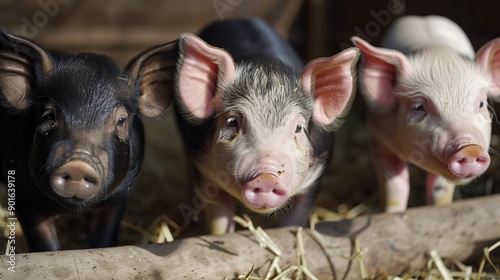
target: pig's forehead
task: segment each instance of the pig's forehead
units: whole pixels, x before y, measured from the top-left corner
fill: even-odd
[[[486,93],[489,83],[475,62],[458,54],[451,51],[445,47],[437,47],[424,52],[409,57],[410,73],[399,77],[398,95],[402,95],[423,94],[429,97],[435,103],[461,103],[467,104],[476,100],[478,95]]]
[[[57,101],[58,104],[67,104],[73,106],[77,104],[83,105],[88,103],[91,104],[102,103],[109,104],[114,101],[123,102],[131,98],[132,94],[128,88],[126,79],[121,78],[121,72],[118,66],[109,58],[105,56],[94,54],[86,54],[85,53],[72,56],[64,56],[56,61],[56,66],[54,71],[44,82],[44,86],[45,92],[41,93]]]
[[[122,81],[111,82],[107,79],[95,80],[93,81],[86,79],[75,81],[68,81],[67,77],[55,76],[52,80],[47,81],[47,85],[44,87],[44,91],[39,94],[40,100],[46,100],[54,105],[59,113],[64,117],[68,125],[73,125],[76,127],[97,127],[106,122],[109,117],[115,108],[122,105],[129,109],[137,107],[134,101],[130,96],[132,95]]]
[[[55,101],[61,106],[83,106],[87,104],[92,105],[100,105],[97,103],[112,104],[118,102],[127,102],[131,97],[130,89],[127,87],[126,82],[118,78],[109,79],[105,77],[98,77],[95,79],[78,79],[76,80],[66,74],[62,74],[49,79],[44,87],[44,91],[39,94],[48,96]]]
[[[56,105],[57,109],[57,114],[60,114],[60,117],[63,118],[66,126],[73,129],[78,128],[97,128],[102,127],[109,122],[109,120],[114,114],[119,106],[128,107],[116,102],[96,102],[92,101],[92,102],[74,104],[64,103],[60,103]]]
[[[236,69],[236,78],[233,84],[225,89],[222,99],[223,107],[227,109],[241,112],[248,119],[256,121],[254,122],[267,123],[270,127],[280,126],[294,115],[301,114],[308,120],[312,111],[313,97],[308,93],[304,93],[301,88],[299,78],[296,73],[282,65],[274,63],[262,64],[254,64],[250,62],[246,64],[238,65]]]

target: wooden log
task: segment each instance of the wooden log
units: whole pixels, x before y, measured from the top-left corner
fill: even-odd
[[[453,258],[462,261],[473,260],[480,257],[482,248],[489,246],[500,239],[500,230],[499,195],[459,201],[447,207],[437,207],[433,206],[413,208],[402,214],[378,214],[361,216],[349,221],[320,223],[316,228],[330,245],[336,247],[335,251],[323,248],[313,239],[310,231],[305,228],[302,235],[308,269],[319,279],[360,279],[360,270],[357,262],[348,260],[339,256],[338,251],[348,256],[354,252],[352,241],[357,238],[360,246],[366,250],[363,256],[364,264],[369,275],[375,275],[382,270],[392,275],[399,275],[406,271],[414,271],[423,267],[429,250],[436,250],[444,258]],[[19,254],[15,256],[15,273],[9,270],[9,256],[0,256],[0,278],[5,279],[220,279],[232,279],[241,274],[246,275],[254,265],[253,274],[264,276],[274,256],[271,252],[258,246],[250,231],[240,231],[232,234],[194,237],[168,243],[97,249]],[[279,262],[281,269],[297,264],[296,226],[265,230],[282,252]]]

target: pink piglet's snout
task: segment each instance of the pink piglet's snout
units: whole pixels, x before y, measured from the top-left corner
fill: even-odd
[[[291,189],[293,184],[293,178],[294,170],[292,162],[286,154],[280,153],[263,153],[265,156],[249,155],[243,159],[240,165],[240,174],[245,174],[242,179],[242,193],[243,203],[254,211],[261,213],[266,213],[271,212],[284,205],[293,194]]]
[[[455,176],[463,178],[468,178],[480,175],[486,171],[489,166],[490,161],[490,157],[488,153],[479,145],[472,144],[464,147],[459,150],[450,156],[448,163],[448,166],[450,170]]]
[[[278,176],[268,173],[264,173],[247,182],[243,186],[243,196],[248,203],[257,208],[275,208],[280,206],[286,202],[289,197],[289,193],[287,187],[284,183]]]

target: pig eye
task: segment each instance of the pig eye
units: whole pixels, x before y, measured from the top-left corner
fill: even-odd
[[[41,117],[41,121],[40,124],[38,128],[38,133],[44,135],[48,135],[53,128],[57,125],[54,109],[50,108],[48,108],[42,113]]]
[[[413,110],[418,111],[425,112],[425,108],[423,104],[419,103],[413,105]]]
[[[224,128],[221,131],[220,137],[223,139],[230,141],[237,137],[239,134],[239,130],[240,130],[239,126],[239,122],[237,117],[227,117]]]
[[[303,129],[303,125],[299,124],[296,126],[295,133],[301,133]]]
[[[127,117],[123,116],[122,116],[117,120],[116,125],[118,126],[122,126],[126,123],[127,119]]]
[[[231,127],[238,128],[238,121],[236,117],[229,117],[226,121],[226,126]]]
[[[55,115],[54,110],[50,109],[46,109],[42,115],[42,120],[45,121],[55,121]]]
[[[483,108],[484,106],[484,101],[480,101],[479,108]]]

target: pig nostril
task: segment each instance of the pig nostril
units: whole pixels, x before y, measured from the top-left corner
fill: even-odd
[[[457,160],[457,163],[462,164],[472,163],[477,161],[477,159],[475,158],[464,158]]]
[[[264,213],[269,209],[279,207],[288,200],[288,189],[278,177],[272,174],[263,174],[243,185],[243,197],[247,205],[252,207],[256,211]]]
[[[477,145],[470,145],[461,149],[451,156],[449,163],[449,169],[455,176],[467,178],[471,178],[480,175],[485,172],[489,165],[490,161],[489,155],[485,152],[483,148]]]
[[[259,188],[255,188],[251,190],[251,191],[256,194],[264,194],[268,193],[271,194],[271,193],[279,196],[286,195],[286,192],[279,189],[272,189],[268,191],[267,191],[264,189]]]
[[[487,163],[490,161],[485,157],[478,157],[476,160],[477,162],[482,163]]]
[[[57,170],[55,170],[51,177],[51,184],[55,192],[64,197],[73,197],[81,199],[86,199],[93,196],[98,193],[101,187],[101,178],[94,168],[87,162],[80,160],[72,160],[60,166]]]
[[[273,189],[272,192],[273,193],[276,195],[281,196],[286,195],[286,192],[283,191],[279,189]]]

